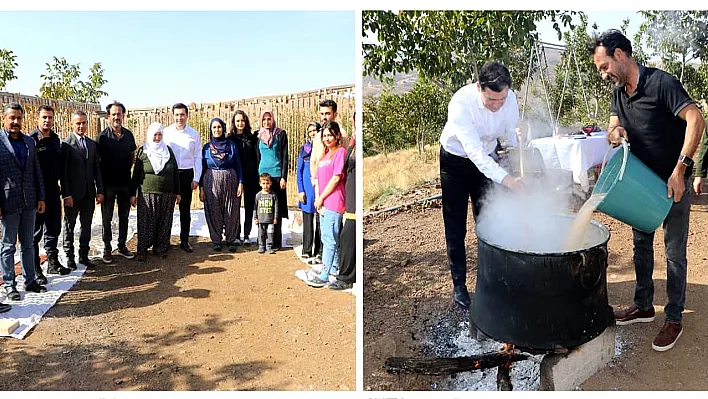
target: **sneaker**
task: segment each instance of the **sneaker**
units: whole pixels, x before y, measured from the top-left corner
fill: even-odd
[[[222,250],[222,245],[219,243],[214,243],[212,246],[213,251],[217,252],[221,252]]]
[[[35,280],[25,287],[25,291],[29,292],[38,293],[43,293],[47,291],[47,289],[42,285],[41,285]]]
[[[139,262],[145,262],[146,260],[147,255],[144,253],[137,253],[136,257],[136,261]]]
[[[275,251],[276,250],[271,249],[267,250],[267,253],[270,254],[274,254],[277,252]]]
[[[118,255],[122,256],[127,259],[132,259],[135,257],[134,253],[127,249],[127,247],[123,246],[124,247],[119,247],[116,252],[117,252]]]
[[[1,303],[0,304],[0,313],[4,313],[10,310],[11,310],[12,306],[7,304]]]
[[[616,320],[616,325],[627,325],[640,322],[645,323],[653,322],[655,318],[655,311],[653,305],[649,311],[643,311],[639,310],[637,306],[634,304],[628,308],[624,310],[619,310],[614,312],[614,316]]]
[[[322,264],[311,264],[310,266],[313,271],[319,275],[324,267],[324,265]]]
[[[322,259],[318,256],[314,256],[316,257],[310,258],[306,263],[312,266],[317,265],[321,265],[323,264]]]
[[[106,250],[105,250],[102,257],[102,261],[106,264],[111,264],[112,262],[112,255],[110,251]]]
[[[183,242],[180,244],[180,248],[184,250],[184,251],[188,253],[192,253],[193,252],[193,248],[190,244],[189,242]]]
[[[15,301],[19,301],[21,300],[21,296],[20,294],[15,287],[6,287],[8,286],[4,287],[7,299]]]
[[[67,261],[67,267],[70,271],[73,270],[77,270],[77,265],[74,259],[72,258]]]
[[[325,286],[328,285],[328,281],[321,280],[319,277],[320,276],[310,275],[306,281],[305,279],[305,283],[310,286],[316,288],[320,288]]]
[[[91,261],[87,258],[83,259],[80,259],[79,262],[85,266],[87,270],[95,270],[97,266],[96,264]]]
[[[676,323],[666,322],[663,327],[657,335],[654,340],[652,344],[652,348],[656,351],[662,352],[669,350],[674,347],[675,343],[680,337],[682,333],[682,327],[681,323]]]
[[[264,248],[260,248],[260,246],[257,252],[260,254],[261,254],[265,253],[265,249]]]
[[[306,260],[310,259],[311,258],[313,257],[309,254],[305,253],[301,255],[301,259]]]
[[[228,250],[233,253],[238,251],[238,246],[235,241],[235,243],[228,244]]]
[[[246,237],[241,241],[242,243],[242,245],[249,246],[253,244],[249,238],[247,237]]]
[[[353,284],[344,282],[340,280],[336,280],[336,281],[328,285],[328,288],[332,290],[342,290],[351,289],[353,286]]]

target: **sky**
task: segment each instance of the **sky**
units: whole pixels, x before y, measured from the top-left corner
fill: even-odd
[[[70,64],[80,63],[83,80],[87,78],[91,66],[96,62],[101,62],[107,82],[102,89],[110,94],[99,101],[104,106],[115,100],[123,102],[129,108],[172,105],[176,102],[190,103],[226,101],[252,97],[285,94],[339,85],[356,84],[354,11],[311,12],[305,11],[280,12],[276,11],[120,11],[78,12],[74,11],[32,12],[0,11],[0,19],[3,33],[0,37],[0,48],[12,50],[17,57],[16,79],[8,83],[4,91],[38,96],[42,81],[40,75],[46,72],[46,63],[52,63],[53,56],[64,57]],[[18,32],[11,36],[5,32]]]
[[[583,11],[588,17],[588,26],[591,32],[593,23],[597,23],[599,33],[611,28],[620,29],[623,20],[629,19],[630,23],[627,29],[628,38],[633,41],[633,37],[637,32],[641,23],[644,19],[638,12],[638,8],[633,11]],[[562,40],[558,40],[557,33],[552,27],[552,23],[549,20],[541,22],[537,25],[541,41],[557,44],[564,44]],[[573,18],[576,24],[581,21],[577,16]],[[568,28],[562,28],[563,32],[571,30]]]

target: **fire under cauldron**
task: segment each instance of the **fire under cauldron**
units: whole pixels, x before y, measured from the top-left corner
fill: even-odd
[[[386,360],[385,367],[390,374],[411,373],[433,375],[448,375],[460,372],[497,367],[498,390],[511,390],[510,368],[513,362],[530,359],[535,355],[555,354],[561,356],[601,335],[614,321],[612,308],[608,305],[606,272],[608,261],[607,243],[611,234],[605,226],[593,220],[590,225],[582,249],[570,251],[536,251],[514,248],[490,237],[483,224],[477,224],[478,251],[477,282],[470,312],[471,331],[478,330],[496,341],[505,343],[503,349],[495,352],[452,358],[417,358],[391,357]],[[555,224],[572,224],[576,215],[559,215]]]
[[[606,227],[592,220],[582,249],[569,252],[535,252],[506,247],[497,243],[488,236],[483,225],[477,225],[478,249],[477,282],[470,317],[477,329],[495,340],[534,350],[553,350],[579,346],[600,335],[614,320],[612,309],[608,304],[606,272],[608,253],[606,248],[611,234]],[[555,215],[564,220],[570,225],[573,221],[574,215]]]

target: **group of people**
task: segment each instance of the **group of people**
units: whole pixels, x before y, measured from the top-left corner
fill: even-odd
[[[80,225],[78,263],[92,270],[97,265],[88,258],[92,219],[96,205],[101,205],[103,250],[102,261],[110,265],[114,255],[145,262],[150,247],[155,256],[165,257],[169,249],[174,208],[178,203],[180,214],[180,248],[187,252],[194,252],[189,240],[192,192],[198,188],[214,251],[222,251],[222,244],[234,253],[240,245],[254,244],[249,238],[253,225],[258,225],[258,253],[274,253],[282,246],[282,218],[288,218],[286,189],[289,162],[287,133],[277,125],[273,111],[262,111],[257,130],[252,132],[249,117],[239,109],[231,119],[230,128],[220,117],[210,120],[210,139],[203,146],[198,132],[187,124],[189,109],[180,102],[172,107],[173,124],[164,128],[158,121],[148,126],[145,143],[137,148],[133,133],[123,125],[126,109],[119,101],[106,106],[107,126],[95,140],[87,137],[88,115],[79,109],[71,114],[71,133],[62,141],[53,129],[55,109],[44,104],[37,110],[37,127],[27,136],[21,130],[25,112],[21,104],[11,103],[3,107],[0,137],[0,221],[2,225],[2,247],[0,251],[4,291],[10,301],[22,299],[16,287],[14,262],[15,244],[19,237],[25,292],[46,293],[47,279],[41,267],[39,244],[43,237],[48,262],[47,274],[66,275],[77,268],[74,245],[74,231],[78,217]],[[311,194],[319,172],[303,186],[299,180],[301,209],[320,213],[328,228],[322,235],[327,273],[342,270],[340,289],[349,288],[354,281],[354,228],[343,242],[339,235],[341,219],[346,210],[354,222],[354,150],[343,146],[341,130],[335,121],[337,105],[332,99],[320,103],[320,113],[328,116],[325,133],[317,132],[317,138],[310,137],[306,146],[330,181],[321,185],[317,195]],[[135,254],[126,247],[130,206],[137,207],[137,249]],[[351,203],[344,204],[344,164],[352,164],[346,190],[352,190]],[[113,233],[112,222],[116,202],[118,214],[117,249],[112,248]],[[60,263],[57,245],[62,228],[66,266]],[[339,267],[340,252],[349,264]],[[0,303],[0,313],[9,310],[10,305]],[[239,220],[242,196],[245,218]],[[346,241],[352,248],[336,247]],[[314,241],[312,231],[307,239]]]
[[[619,30],[608,30],[589,44],[590,55],[602,78],[614,82],[607,139],[612,146],[620,145],[621,136],[631,143],[632,153],[667,183],[668,195],[675,200],[663,224],[667,263],[667,285],[668,303],[665,308],[666,321],[653,341],[652,348],[657,351],[670,350],[682,334],[682,314],[686,297],[687,267],[686,253],[693,168],[693,157],[705,128],[705,122],[700,110],[677,79],[664,71],[638,64],[632,56],[631,42]],[[506,139],[507,145],[515,146],[519,113],[509,70],[498,62],[488,62],[480,69],[478,81],[462,88],[453,95],[448,108],[448,119],[440,138],[440,169],[446,246],[453,284],[453,301],[465,309],[470,308],[470,296],[467,289],[465,242],[468,203],[470,199],[475,220],[483,208],[482,196],[494,185],[501,185],[510,190],[524,190],[524,180],[511,175],[498,164],[495,150],[499,139]],[[618,325],[653,321],[655,317],[653,302],[654,234],[633,229],[634,261],[636,280],[634,304],[625,309],[616,309],[614,316]],[[708,159],[705,155],[708,141],[704,141],[698,168],[695,173],[694,190],[699,193],[708,168]]]

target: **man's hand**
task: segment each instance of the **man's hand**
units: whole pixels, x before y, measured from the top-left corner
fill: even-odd
[[[622,126],[618,126],[608,132],[606,137],[609,144],[615,147],[619,146],[621,143],[621,138],[625,138],[629,142],[627,132]]]
[[[199,198],[202,203],[206,202],[205,201],[205,194],[203,190],[204,189],[200,189],[199,192]]]
[[[38,201],[37,207],[37,211],[39,214],[43,214],[45,211],[45,202],[43,201]]]
[[[508,175],[503,179],[502,184],[503,186],[513,191],[520,191],[526,188],[526,185],[524,181],[521,177],[515,177],[511,175]]]
[[[693,187],[696,194],[701,194],[702,192],[702,186],[704,178],[702,177],[695,177],[693,183]]]
[[[306,203],[306,199],[305,194],[304,192],[299,192],[298,195],[298,199],[300,203]]]
[[[132,207],[136,207],[137,205],[137,200],[136,196],[131,196],[130,198],[130,202]]]
[[[322,197],[318,197],[315,201],[315,203],[314,204],[316,209],[318,210],[322,207],[323,203]]]
[[[677,166],[672,174],[667,183],[668,189],[668,198],[674,197],[674,202],[679,202],[683,195],[686,188],[684,181],[684,172],[681,170],[684,168],[678,168]]]
[[[67,207],[72,208],[74,204],[73,203],[73,198],[69,197],[64,199],[64,206]]]
[[[278,220],[276,219],[274,219],[273,224],[276,225],[277,225]]]
[[[281,177],[280,184],[280,188],[283,190],[287,189],[286,188],[286,180],[282,178]]]
[[[191,184],[191,189],[192,191],[196,189],[198,186],[199,185],[198,182],[193,181]]]
[[[104,201],[104,195],[102,194],[97,194],[96,200],[96,204],[100,204],[99,205]]]
[[[238,186],[237,193],[237,197],[241,197],[243,193],[243,184],[240,183]]]

